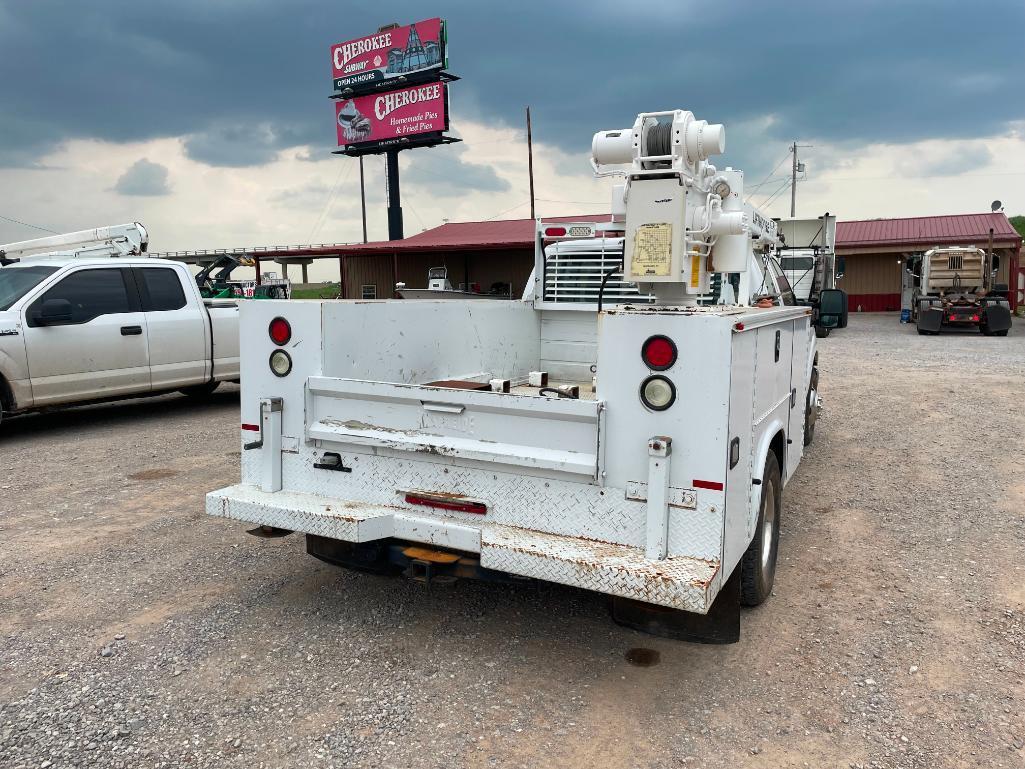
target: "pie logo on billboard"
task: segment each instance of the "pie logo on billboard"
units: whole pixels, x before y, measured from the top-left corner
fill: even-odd
[[[427,133],[439,133],[448,129],[447,103],[447,89],[444,83],[432,83],[379,94],[368,94],[336,102],[337,144],[342,147],[358,144],[385,142]]]

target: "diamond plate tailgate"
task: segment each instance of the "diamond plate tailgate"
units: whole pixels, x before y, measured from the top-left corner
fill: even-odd
[[[253,486],[241,484],[207,494],[207,514],[353,542],[364,542],[392,537],[479,553],[482,567],[699,613],[706,613],[721,585],[718,560],[676,556],[654,561],[645,559],[643,548],[540,532],[502,524],[451,519],[442,515],[428,517],[398,506],[376,505],[295,492],[264,492]]]

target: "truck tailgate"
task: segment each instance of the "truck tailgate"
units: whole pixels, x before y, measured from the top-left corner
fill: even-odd
[[[464,390],[327,377],[309,377],[306,434],[307,439],[349,445],[372,452],[379,448],[563,473],[594,479],[601,478],[601,430],[604,411],[603,402]]]

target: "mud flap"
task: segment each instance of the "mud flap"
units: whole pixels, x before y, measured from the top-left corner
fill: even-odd
[[[612,596],[610,608],[612,618],[617,624],[649,634],[684,641],[709,644],[731,644],[740,640],[740,584],[741,570],[739,564],[714,601],[707,614],[699,614]]]
[[[307,553],[327,563],[357,571],[381,575],[392,575],[397,574],[401,571],[390,562],[387,545],[382,540],[365,543],[352,543],[310,534],[306,534]]]
[[[924,307],[920,309],[917,324],[918,330],[927,332],[938,333],[941,328],[943,317],[943,313],[941,309],[932,307],[926,308]]]
[[[1003,305],[996,304],[992,304],[984,308],[983,313],[983,321],[982,325],[986,332],[990,334],[1007,330],[1011,328],[1011,314],[1009,308]]]

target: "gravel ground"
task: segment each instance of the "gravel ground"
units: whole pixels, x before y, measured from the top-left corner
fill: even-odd
[[[0,439],[0,767],[682,767],[1025,767],[1025,494],[1021,450],[1025,323],[1018,321],[1008,339],[959,334],[921,338],[890,315],[853,316],[849,328],[820,341],[824,410],[812,451],[785,492],[780,565],[773,599],[744,613],[741,643],[724,647],[691,645],[647,637],[611,624],[600,596],[551,585],[506,586],[466,582],[429,592],[416,583],[339,571],[305,555],[300,537],[266,541],[247,536],[235,523],[203,516],[203,494],[238,479],[237,391],[227,390],[199,407],[176,396],[7,420]],[[657,650],[661,661],[652,667],[633,667],[623,657],[634,646]]]

